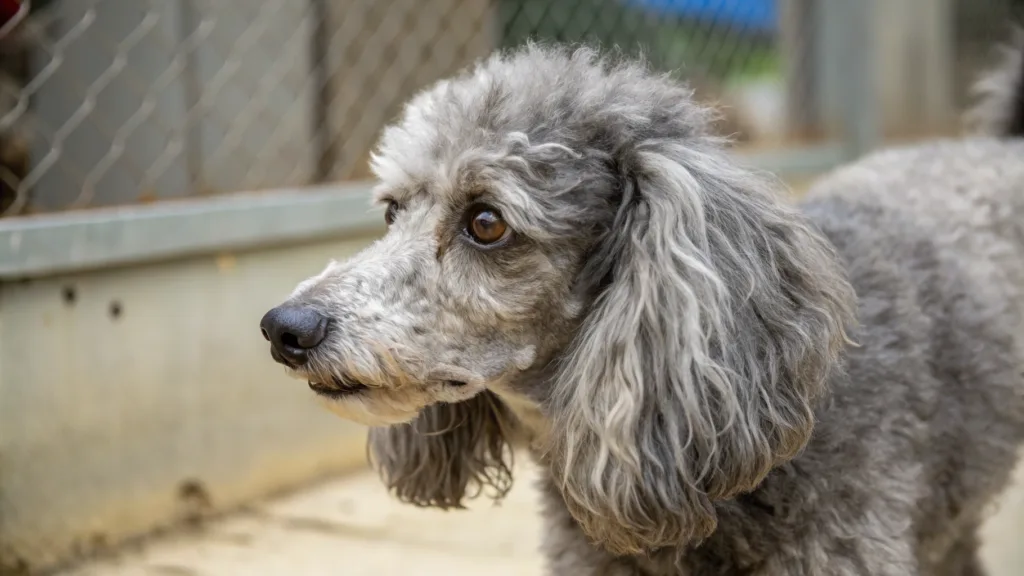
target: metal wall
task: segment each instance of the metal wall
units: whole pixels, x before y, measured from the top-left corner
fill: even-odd
[[[297,279],[319,271],[329,258],[344,258],[365,245],[367,236],[264,251],[232,253],[82,274],[76,273],[1,285],[2,319],[0,326],[0,505],[0,567],[49,566],[169,524],[240,505],[274,491],[297,486],[362,462],[362,429],[334,417],[318,406],[301,381],[290,380],[267,359],[267,349],[256,328],[259,317],[288,293]]]

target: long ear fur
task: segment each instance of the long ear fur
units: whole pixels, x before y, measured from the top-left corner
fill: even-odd
[[[554,421],[548,456],[570,512],[593,540],[615,553],[630,554],[697,541],[711,534],[717,522],[714,502],[754,489],[773,467],[798,453],[809,439],[813,423],[813,400],[819,395],[854,322],[854,296],[830,245],[794,211],[777,201],[771,183],[731,163],[716,145],[664,139],[645,141],[620,157],[624,196],[615,223],[591,261],[609,263],[606,270],[590,270],[606,281],[560,368],[548,409]]]
[[[448,509],[464,507],[463,500],[477,496],[487,488],[491,489],[491,498],[500,499],[506,495],[512,484],[512,455],[507,440],[513,421],[504,406],[487,391],[469,400],[454,404],[438,404],[427,407],[411,424],[370,429],[368,447],[371,460],[390,490],[401,500],[418,506]]]

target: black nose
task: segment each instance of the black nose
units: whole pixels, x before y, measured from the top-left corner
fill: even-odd
[[[305,364],[308,359],[308,351],[319,345],[324,339],[327,333],[327,318],[307,307],[289,306],[281,306],[272,309],[262,318],[260,325],[263,335],[271,344],[271,353],[276,361],[293,367]]]

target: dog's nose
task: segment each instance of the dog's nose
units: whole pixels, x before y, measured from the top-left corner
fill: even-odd
[[[295,367],[305,364],[308,359],[308,351],[319,345],[327,335],[327,318],[310,308],[295,306],[280,306],[270,310],[261,320],[260,325],[263,335],[271,344],[272,355],[278,362]]]

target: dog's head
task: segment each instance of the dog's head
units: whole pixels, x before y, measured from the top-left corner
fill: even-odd
[[[420,505],[459,507],[470,488],[491,485],[503,493],[510,479],[504,438],[524,428],[533,435],[573,516],[593,539],[617,553],[639,552],[701,538],[715,528],[714,501],[751,489],[777,464],[803,448],[812,427],[812,404],[839,352],[852,317],[853,295],[828,244],[799,215],[778,201],[773,182],[734,165],[709,133],[710,112],[694,103],[687,88],[636,63],[602,60],[591,51],[532,47],[492,57],[461,76],[439,83],[411,100],[399,122],[387,129],[372,164],[380,183],[375,196],[385,209],[389,232],[364,252],[300,284],[288,301],[268,314],[263,323],[277,359],[305,377],[333,411],[371,426],[371,453],[397,495]]]

